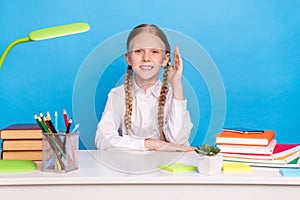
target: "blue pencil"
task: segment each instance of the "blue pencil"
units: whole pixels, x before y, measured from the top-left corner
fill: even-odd
[[[55,156],[52,156],[44,166],[43,169],[47,169],[54,160],[55,158]],[[54,162],[55,164],[57,163],[55,162]]]
[[[76,132],[79,127],[79,123],[78,125],[77,123],[71,132],[72,133]]]
[[[58,113],[59,112],[55,111],[55,128],[58,132]]]

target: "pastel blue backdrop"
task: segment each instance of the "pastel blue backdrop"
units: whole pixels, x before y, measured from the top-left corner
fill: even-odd
[[[224,126],[231,127],[235,126],[262,129],[273,129],[276,133],[276,139],[281,143],[300,143],[299,124],[300,78],[300,2],[296,0],[277,1],[267,0],[255,0],[249,1],[243,0],[187,1],[164,1],[154,0],[150,1],[130,0],[126,1],[116,0],[108,1],[86,0],[58,0],[46,1],[30,0],[22,1],[0,0],[0,53],[12,41],[18,38],[26,36],[30,31],[47,27],[83,21],[89,23],[91,27],[90,31],[82,34],[44,41],[20,44],[12,49],[0,70],[0,129],[13,123],[24,122],[30,123],[34,122],[32,115],[41,111],[53,113],[57,110],[61,113],[64,108],[73,116],[73,105],[72,101],[75,81],[81,66],[95,48],[112,36],[129,30],[140,23],[150,23],[184,34],[203,47],[216,66],[224,84],[226,96],[226,112]],[[212,107],[210,100],[210,94],[207,90],[205,80],[200,77],[194,78],[191,72],[185,74],[186,79],[199,80],[199,89],[192,91],[198,94],[201,114],[192,122],[196,122],[195,138],[191,141],[192,145],[198,145],[205,141],[205,135],[211,121]],[[104,75],[101,80],[113,81],[116,85],[125,70],[125,62],[123,57],[118,57],[110,66]],[[101,116],[106,96],[110,88],[102,83],[98,85],[95,100],[98,120]],[[84,149],[84,143],[93,144],[96,124],[91,124],[89,131],[79,129],[84,139],[80,147]],[[189,62],[185,59],[185,68],[194,69]],[[114,51],[114,47],[107,49],[108,53]],[[81,123],[74,117],[75,123]],[[59,127],[63,127],[62,119]],[[222,127],[214,127],[220,131]],[[189,109],[194,109],[189,104]]]

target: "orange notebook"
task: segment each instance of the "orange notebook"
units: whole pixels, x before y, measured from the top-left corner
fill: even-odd
[[[220,133],[216,135],[216,144],[223,144],[242,145],[256,145],[267,146],[272,140],[275,136],[275,132],[271,130],[264,130],[266,131],[260,133],[256,133],[246,134],[229,131],[223,131]]]

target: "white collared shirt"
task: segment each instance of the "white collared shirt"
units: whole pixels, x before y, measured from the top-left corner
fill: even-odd
[[[137,86],[137,84],[133,80],[132,93],[132,106],[131,129],[130,135],[127,135],[124,121],[125,111],[125,96],[124,85],[122,85],[112,89],[108,95],[108,97],[105,108],[97,128],[95,139],[95,144],[97,149],[105,149],[111,146],[133,150],[147,150],[144,145],[144,141],[146,138],[159,139],[160,137],[157,118],[158,102],[162,83],[159,79],[154,85],[145,91]],[[166,101],[164,109],[164,132],[166,140],[173,143],[178,144],[188,145],[188,139],[193,126],[191,122],[189,113],[187,110],[187,99],[180,101],[172,98],[172,90],[170,86],[166,97]]]

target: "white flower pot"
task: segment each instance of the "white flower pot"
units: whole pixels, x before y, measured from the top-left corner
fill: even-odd
[[[221,173],[222,169],[223,159],[222,155],[218,155],[220,154],[213,156],[199,156],[198,169],[201,174],[214,175]]]

